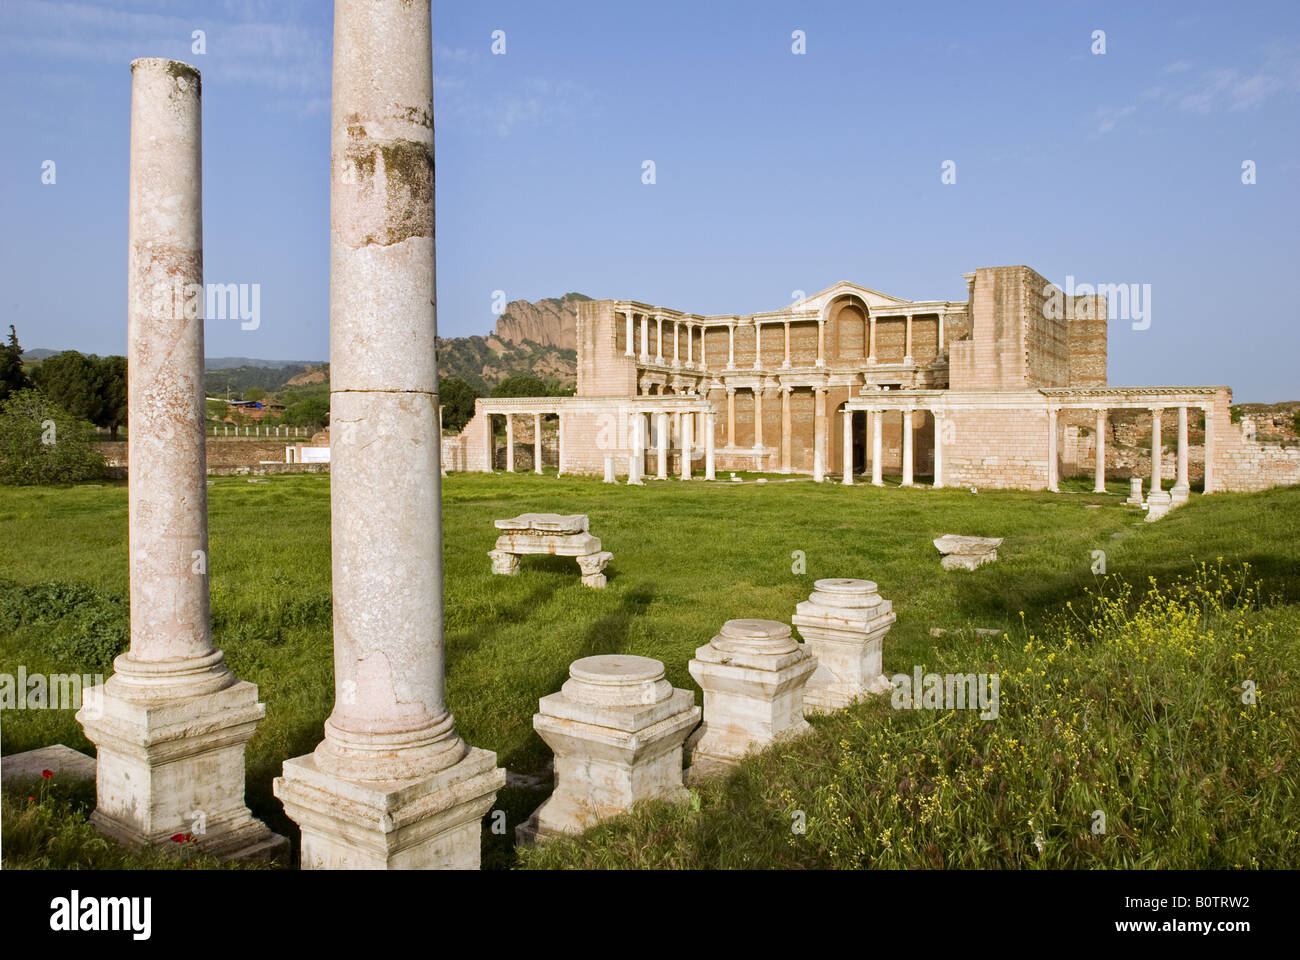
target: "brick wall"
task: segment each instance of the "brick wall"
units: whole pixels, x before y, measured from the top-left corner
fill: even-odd
[[[1048,481],[1048,416],[1046,410],[969,409],[953,408],[949,414],[953,421],[951,440],[944,448],[944,480],[946,485],[1006,489],[1045,489]]]

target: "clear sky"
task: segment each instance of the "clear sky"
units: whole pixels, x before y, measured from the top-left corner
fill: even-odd
[[[1054,282],[1150,284],[1149,328],[1118,318],[1109,323],[1111,384],[1230,384],[1240,402],[1299,399],[1300,302],[1291,291],[1300,259],[1300,3],[1156,3],[574,2],[434,2],[439,330],[444,337],[490,331],[494,291],[529,300],[576,291],[708,314],[774,309],[844,278],[907,299],[965,299],[964,271],[1025,262]],[[16,323],[24,346],[124,352],[130,59],[144,55],[185,59],[204,74],[205,269],[207,282],[261,284],[261,327],[208,321],[207,355],[320,360],[328,355],[328,149],[332,5],[324,0],[83,0],[75,3],[0,0],[0,324]],[[192,53],[192,31],[205,30],[206,53]],[[493,31],[505,31],[505,55],[492,53]],[[44,161],[55,161],[56,183],[42,184]],[[940,182],[945,161],[955,164],[956,183]],[[1243,184],[1243,161],[1254,163],[1256,184]],[[807,53],[793,53],[795,30],[804,32]],[[654,161],[655,183],[642,183],[645,160]]]

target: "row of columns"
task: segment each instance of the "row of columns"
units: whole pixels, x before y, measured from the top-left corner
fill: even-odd
[[[665,319],[672,324],[673,354],[671,362],[673,366],[681,366],[679,328],[684,324],[687,330],[687,366],[695,366],[693,353],[694,331],[697,325],[702,333],[701,337],[700,366],[706,366],[705,341],[706,325],[656,316],[656,347],[652,357],[650,350],[650,315],[641,315],[639,356],[634,348],[636,327],[634,311],[628,310],[625,314],[626,329],[625,340],[625,357],[638,358],[641,363],[666,364],[663,352],[663,327]],[[864,322],[864,341],[867,345],[866,358],[873,363],[878,362],[877,338],[876,333],[877,317],[869,313]],[[792,320],[766,321],[784,324],[784,356],[781,369],[792,369],[790,328]],[[727,370],[736,370],[735,339],[736,322],[727,322],[728,350]],[[903,362],[913,363],[913,314],[906,314],[905,351]],[[825,319],[817,319],[818,333],[816,367],[825,367]],[[762,369],[762,321],[754,321],[755,343],[753,369]],[[938,324],[938,342],[942,353],[943,335],[943,315],[941,311],[937,314]]]
[[[1177,499],[1184,499],[1190,490],[1189,467],[1189,434],[1188,411],[1190,405],[1176,404],[1178,430],[1175,475],[1171,491]],[[1105,493],[1105,448],[1108,425],[1108,408],[1095,408],[1094,493]],[[1151,467],[1150,492],[1159,492],[1162,488],[1162,419],[1164,407],[1151,407]],[[1058,443],[1057,434],[1060,407],[1049,407],[1048,488],[1053,491],[1059,491]],[[1204,442],[1205,458],[1203,491],[1208,494],[1214,490],[1213,462],[1214,448],[1212,417],[1209,410],[1205,410]]]
[[[534,473],[541,474],[543,470],[543,459],[541,438],[542,412],[533,412],[534,458]],[[517,414],[503,413],[506,427],[506,472],[515,472],[514,454],[515,450],[513,417]],[[485,448],[487,459],[487,472],[491,472],[495,467],[493,431],[489,414],[485,421]],[[558,463],[561,469],[563,464],[564,430],[563,415],[558,416],[558,428],[559,454]]]
[[[913,486],[915,457],[914,424],[915,408],[906,407],[900,409],[902,417],[902,486]],[[872,408],[864,411],[870,418],[870,430],[872,437],[872,485],[883,486],[883,422],[884,408]],[[842,412],[843,440],[843,469],[842,484],[853,485],[853,463],[852,418],[855,410],[846,407]],[[933,488],[944,487],[943,474],[943,449],[942,426],[944,411],[935,409],[929,411],[935,421],[933,455]]]

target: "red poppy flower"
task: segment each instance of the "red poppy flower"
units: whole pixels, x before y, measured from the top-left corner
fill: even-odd
[[[48,769],[42,770],[42,777],[45,779],[49,779],[53,777],[53,771]]]
[[[179,833],[171,836],[171,841],[177,843],[181,843],[185,841],[185,835]]]
[[[31,803],[35,802],[35,798],[30,796],[29,797],[29,803]]]

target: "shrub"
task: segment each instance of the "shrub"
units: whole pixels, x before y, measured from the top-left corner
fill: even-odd
[[[66,483],[101,478],[104,471],[104,459],[93,447],[93,430],[89,424],[72,417],[38,391],[29,389],[15,393],[0,405],[0,483],[20,485]]]

